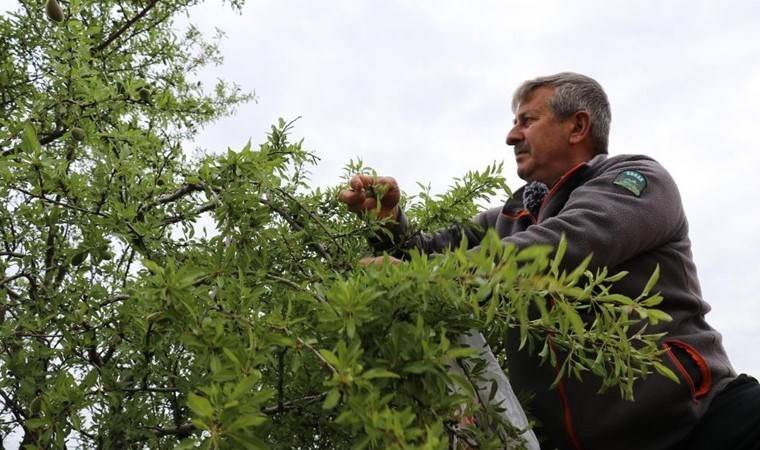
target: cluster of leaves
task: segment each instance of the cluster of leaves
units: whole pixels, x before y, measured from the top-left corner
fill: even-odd
[[[504,164],[495,162],[480,171],[469,171],[463,177],[454,179],[452,184],[447,191],[442,194],[436,195],[431,194],[430,185],[418,184],[421,192],[409,199],[406,208],[406,212],[416,227],[421,230],[432,230],[452,226],[454,220],[460,222],[469,220],[477,214],[484,203],[490,201],[497,195],[511,196],[511,191],[502,174]]]
[[[365,236],[383,224],[352,218],[336,200],[337,189],[310,189],[307,170],[317,158],[287,137],[293,123],[278,122],[263,145],[190,161],[180,149],[198,127],[250,97],[222,87],[209,97],[185,77],[217,56],[192,28],[180,39],[168,20],[195,1],[62,1],[65,19],[59,25],[45,20],[39,4],[22,0],[19,12],[0,18],[0,54],[4,55],[0,123],[0,268],[0,438],[19,433],[25,448],[197,448],[448,448],[454,437],[483,448],[502,448],[499,436],[482,427],[460,426],[464,417],[491,414],[474,396],[472,384],[449,370],[451,362],[473,356],[473,350],[456,346],[456,337],[473,327],[492,337],[499,359],[507,352],[495,340],[508,329],[519,330],[522,341],[548,362],[579,378],[591,372],[629,397],[633,380],[659,368],[656,336],[643,333],[641,318],[653,323],[666,317],[654,308],[660,299],[647,288],[640,298],[632,299],[609,293],[608,284],[620,276],[561,267],[562,249],[534,248],[517,251],[490,235],[475,252],[459,249],[439,259],[416,254],[407,265],[356,270],[356,260],[370,252]],[[495,166],[482,173],[470,173],[440,199],[422,193],[419,206],[410,208],[421,229],[464,220],[476,210],[475,201],[505,185]],[[545,347],[549,335],[556,345]]]

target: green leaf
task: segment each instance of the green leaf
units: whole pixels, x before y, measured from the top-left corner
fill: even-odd
[[[526,261],[531,261],[535,260],[539,258],[545,257],[553,251],[553,247],[548,245],[532,245],[519,251],[515,259],[515,260],[519,262]]]
[[[399,375],[387,370],[387,369],[376,368],[365,371],[361,376],[361,377],[368,380],[376,378],[400,378]]]
[[[212,417],[214,413],[214,410],[211,404],[207,398],[197,395],[193,393],[188,393],[188,406],[197,416],[202,417]]]
[[[320,349],[319,352],[322,357],[333,367],[336,368],[340,366],[340,363],[338,357],[331,351],[327,349]]]
[[[563,259],[566,252],[567,246],[567,242],[566,237],[563,232],[553,259],[551,265],[551,271],[555,274],[559,274],[559,267]]]
[[[246,429],[251,427],[255,427],[264,424],[268,419],[268,417],[262,415],[252,414],[246,414],[246,415],[239,417],[232,422],[226,429],[228,431],[234,431],[242,429]]]
[[[584,335],[585,329],[583,321],[580,316],[574,308],[570,305],[564,302],[560,301],[556,303],[560,308],[567,319],[568,319],[573,330],[579,337]]]
[[[587,268],[591,261],[593,255],[588,255],[581,263],[581,264],[574,269],[567,277],[568,282],[576,282],[585,272]]]
[[[21,145],[21,149],[25,152],[31,155],[35,155],[41,153],[41,147],[38,139],[37,134],[34,128],[31,124],[27,123],[24,126],[22,140]]]
[[[234,353],[229,349],[225,347],[225,348],[222,349],[225,355],[237,366],[241,366],[241,362],[240,361]]]
[[[648,307],[653,307],[659,305],[664,299],[665,298],[658,294],[656,294],[649,297],[641,302],[642,305]]]
[[[479,353],[476,349],[469,347],[457,347],[449,349],[446,353],[446,358],[451,359],[468,358],[476,355]]]
[[[490,299],[486,311],[486,315],[485,324],[488,325],[492,322],[496,312],[499,301],[498,297],[494,294]]]
[[[142,260],[142,264],[152,272],[155,274],[159,274],[159,275],[164,273],[164,269],[161,267],[156,263],[150,260],[146,259]]]
[[[25,423],[27,427],[33,430],[49,426],[50,424],[50,420],[45,418],[30,418],[32,419],[28,419]]]
[[[610,276],[605,278],[605,283],[614,283],[621,280],[622,279],[627,276],[629,272],[627,271],[622,271]]]
[[[332,409],[336,406],[340,399],[340,391],[337,389],[332,389],[328,392],[323,404],[323,409],[327,410]]]
[[[675,382],[680,384],[680,381],[676,374],[669,368],[663,364],[658,362],[653,362],[654,366],[657,372]]]
[[[658,263],[656,267],[642,292],[641,296],[648,296],[658,281],[660,274],[660,267]]]
[[[647,314],[649,321],[652,325],[655,325],[661,321],[668,322],[673,320],[671,316],[663,311],[656,309],[648,309]]]
[[[597,300],[603,302],[610,302],[617,303],[623,305],[631,305],[631,306],[635,305],[635,302],[627,296],[620,294],[610,294],[606,295],[598,296]]]
[[[415,361],[404,366],[403,369],[406,372],[414,374],[420,374],[434,371],[434,366],[428,362],[422,361]]]

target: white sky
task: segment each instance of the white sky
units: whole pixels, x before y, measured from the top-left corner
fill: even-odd
[[[512,91],[525,79],[566,70],[581,72],[596,78],[606,89],[612,105],[611,154],[645,153],[659,160],[672,174],[679,185],[690,222],[693,247],[705,298],[714,307],[707,320],[724,334],[724,342],[737,370],[760,376],[760,257],[760,216],[755,205],[760,199],[760,140],[757,121],[760,98],[760,3],[748,1],[529,1],[293,1],[249,0],[241,17],[214,1],[195,9],[190,19],[209,32],[216,26],[228,33],[222,44],[226,64],[205,74],[207,81],[220,76],[257,93],[258,103],[241,107],[234,116],[207,128],[195,144],[211,150],[240,147],[250,138],[259,145],[270,125],[279,117],[290,119],[301,116],[294,133],[323,158],[312,179],[319,184],[337,184],[343,164],[358,156],[381,173],[395,176],[408,191],[416,192],[416,181],[432,184],[434,191],[442,191],[453,178],[501,159],[511,187],[519,187],[511,151],[503,142],[512,118],[509,106]]]

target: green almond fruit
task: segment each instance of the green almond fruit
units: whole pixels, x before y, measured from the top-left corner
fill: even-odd
[[[75,127],[71,129],[71,135],[73,139],[79,142],[83,141],[86,137],[86,133],[83,129],[78,127]]]
[[[85,250],[80,251],[73,255],[71,260],[71,264],[74,266],[78,266],[82,264],[87,257],[89,253],[89,250],[85,249]]]
[[[64,19],[64,13],[57,0],[48,0],[46,4],[46,12],[49,19],[57,23],[61,23]]]
[[[138,91],[140,99],[144,102],[148,102],[149,101],[151,96],[151,91],[146,88],[142,88]]]

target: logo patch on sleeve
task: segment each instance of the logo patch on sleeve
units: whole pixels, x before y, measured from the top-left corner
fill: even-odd
[[[647,181],[644,175],[637,171],[633,170],[626,170],[617,175],[613,183],[626,189],[632,193],[637,197],[639,197],[647,186]]]

